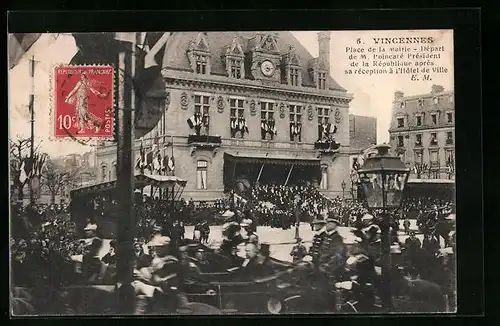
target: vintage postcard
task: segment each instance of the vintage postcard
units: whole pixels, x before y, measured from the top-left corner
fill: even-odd
[[[453,313],[457,310],[455,232],[455,132],[453,30],[369,30],[365,31],[260,31],[9,34],[10,251],[11,315],[187,315],[422,313]]]

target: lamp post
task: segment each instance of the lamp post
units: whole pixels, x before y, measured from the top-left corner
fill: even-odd
[[[375,147],[377,154],[366,159],[363,167],[358,170],[361,186],[367,206],[373,210],[381,208],[383,220],[380,226],[382,234],[381,244],[382,256],[381,255],[382,271],[381,298],[384,308],[388,312],[392,310],[391,282],[391,259],[390,248],[391,242],[389,229],[390,229],[391,218],[386,209],[401,207],[403,194],[409,175],[410,171],[399,158],[389,154],[390,145],[386,144],[382,144]]]
[[[346,186],[346,184],[344,180],[343,180],[341,184],[342,192],[342,199],[344,202],[344,193]]]

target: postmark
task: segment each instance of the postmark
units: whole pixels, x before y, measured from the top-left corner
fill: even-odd
[[[78,66],[68,65],[57,65],[53,70],[54,77],[52,119],[54,138],[59,139],[68,138],[105,139],[113,137],[114,119],[114,67],[107,65]]]

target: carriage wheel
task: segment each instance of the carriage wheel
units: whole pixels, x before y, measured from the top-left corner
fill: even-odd
[[[269,298],[267,302],[267,310],[270,314],[274,314],[276,315],[281,313],[283,309],[283,305],[281,301],[275,298]]]

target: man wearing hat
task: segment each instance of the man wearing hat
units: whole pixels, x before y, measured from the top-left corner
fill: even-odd
[[[311,223],[313,227],[313,231],[315,231],[312,242],[312,245],[309,250],[309,254],[312,258],[313,263],[318,261],[317,260],[319,259],[320,251],[321,244],[325,235],[325,227],[326,221],[318,218],[315,218]]]
[[[297,243],[294,247],[293,246],[291,253],[290,251],[290,256],[292,256],[292,261],[294,264],[300,262],[307,254],[307,250],[305,246],[303,245],[302,240],[300,237],[296,239]]]
[[[318,260],[318,264],[319,270],[325,272],[329,277],[338,278],[340,277],[340,273],[344,270],[344,266],[347,256],[347,250],[342,237],[338,232],[338,227],[340,224],[339,218],[332,213],[329,216],[326,220],[325,229],[325,237],[322,242],[320,248],[320,254]]]

